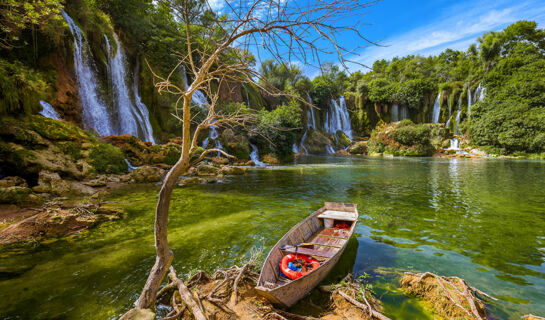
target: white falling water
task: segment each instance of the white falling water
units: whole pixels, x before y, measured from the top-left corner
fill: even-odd
[[[303,150],[304,150],[305,154],[308,154],[308,151],[305,145],[309,129],[317,130],[317,123],[315,114],[315,110],[313,106],[313,102],[309,94],[307,92],[307,96],[310,106],[308,107],[307,114],[307,127],[301,139],[300,145]]]
[[[299,150],[295,142],[292,147],[292,151],[294,154],[298,154],[299,152]]]
[[[202,107],[209,103],[208,102],[206,97],[202,91],[200,90],[196,90],[193,95],[192,98],[192,102]],[[184,65],[181,65],[180,69],[181,69],[185,87],[186,90],[189,89],[189,84],[186,70]]]
[[[478,86],[476,89],[474,94],[475,98],[476,101],[479,102],[483,100],[485,95],[485,88],[481,86],[483,85],[480,82]]]
[[[471,92],[470,85],[468,85],[468,110],[467,108],[468,112],[468,117],[470,117],[471,113],[472,100],[472,96]]]
[[[128,159],[126,157],[124,160],[128,166],[128,170],[130,171],[134,171],[132,170],[139,168],[137,167],[132,165]]]
[[[38,113],[42,115],[43,116],[56,120],[60,120],[60,116],[58,114],[54,109],[48,102],[44,101],[40,101],[40,103],[43,108],[41,112]]]
[[[138,65],[134,72],[134,81],[133,88],[135,104],[139,113],[140,120],[139,122],[142,127],[144,135],[146,141],[151,141],[154,145],[156,142],[153,135],[153,130],[151,124],[149,120],[149,113],[147,108],[145,104],[143,103],[139,94],[138,79]]]
[[[399,117],[399,106],[397,104],[393,104],[392,107],[391,114],[392,122],[396,122],[400,120]]]
[[[440,101],[441,95],[439,92],[435,100],[435,102],[433,107],[432,120],[433,123],[437,123],[439,122],[440,112]]]
[[[82,110],[84,126],[95,129],[101,135],[110,135],[114,134],[111,119],[106,106],[101,98],[101,92],[97,83],[95,70],[90,49],[87,41],[83,33],[70,16],[67,15],[63,10],[62,14],[65,19],[74,38],[74,65],[78,86],[78,91],[83,109]]]
[[[450,139],[450,145],[448,149],[449,150],[456,150],[456,151],[460,150],[459,144],[460,144],[459,140],[457,138],[454,138]]]
[[[252,150],[250,154],[250,155],[251,160],[255,163],[256,166],[265,166],[265,163],[264,163],[259,160],[258,149],[256,145],[252,144],[250,144]]]
[[[336,152],[335,151],[334,149],[331,145],[327,145],[326,147],[326,151],[328,154],[332,154]]]
[[[462,110],[461,109],[462,96],[461,93],[458,102],[458,109],[456,117],[456,134],[458,135],[460,134],[459,130],[459,126],[461,118],[461,114]]]
[[[408,107],[402,105],[400,108],[400,120],[408,119],[409,117],[408,111]]]
[[[353,139],[351,124],[344,96],[340,96],[339,102],[333,99],[331,101],[331,105],[327,114],[326,115],[326,120],[324,126],[325,131],[331,134],[336,134],[337,130],[341,130],[348,138]]]
[[[124,49],[115,32],[113,35],[117,48],[114,55],[107,36],[104,36],[107,50],[109,78],[113,99],[113,108],[116,112],[114,117],[117,130],[116,134],[130,134],[150,142],[155,143],[153,136],[153,132],[149,120],[149,114],[147,108],[142,102],[138,92],[136,72],[133,85],[134,99],[134,104],[131,98],[131,93],[127,82],[128,78],[127,71],[127,61]]]

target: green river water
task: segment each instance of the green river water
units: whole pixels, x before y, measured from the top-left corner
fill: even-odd
[[[246,176],[232,177],[225,183],[198,185],[175,189],[170,213],[169,241],[175,255],[174,265],[179,273],[186,274],[198,269],[212,270],[243,262],[255,246],[268,250],[292,226],[327,201],[358,203],[360,219],[356,232],[335,273],[342,278],[347,272],[368,273],[378,295],[382,295],[386,314],[395,319],[431,319],[417,299],[405,298],[397,287],[398,278],[391,273],[400,270],[427,271],[465,278],[469,283],[500,299],[488,307],[495,319],[518,319],[527,312],[545,316],[545,162],[498,160],[480,160],[409,158],[302,157],[294,166],[251,169]],[[157,191],[157,186],[132,186],[117,191],[109,200],[126,209],[128,217],[121,221],[107,223],[84,233],[38,245],[0,249],[0,308],[0,319],[116,319],[135,302],[154,260],[153,235],[153,213]]]

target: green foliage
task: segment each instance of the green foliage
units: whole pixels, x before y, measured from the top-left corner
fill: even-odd
[[[367,145],[370,152],[379,153],[387,153],[402,156],[427,156],[432,155],[446,136],[446,130],[442,124],[415,124],[411,121],[406,119],[397,123],[379,126],[371,133],[371,137]]]
[[[11,49],[20,39],[21,32],[31,26],[36,26],[40,27],[46,24],[50,19],[61,19],[60,14],[62,7],[61,1],[57,0],[42,0],[38,1],[22,0],[3,0],[0,4],[0,48]]]
[[[296,139],[296,134],[293,130],[301,127],[300,106],[296,100],[293,100],[288,103],[279,106],[275,109],[271,111],[264,110],[260,112],[258,118],[259,122],[258,126],[262,135],[269,138],[273,144],[272,148],[280,159],[283,160],[292,157],[292,146]]]
[[[117,174],[126,173],[128,169],[128,166],[125,161],[125,158],[121,150],[109,144],[102,143],[98,143],[91,151],[89,154],[89,157],[96,172],[99,173]]]
[[[39,100],[46,100],[51,96],[52,90],[49,79],[42,73],[27,67],[18,61],[12,63],[0,58],[0,114],[29,114],[36,113],[41,110]]]
[[[276,63],[272,60],[269,59],[262,62],[260,69],[261,74],[266,81],[277,89],[283,91],[289,87],[293,87],[298,80],[302,78],[302,72],[300,68],[294,64],[284,64]],[[263,80],[259,81],[264,84]]]

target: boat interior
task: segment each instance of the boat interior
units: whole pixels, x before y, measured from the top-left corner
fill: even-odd
[[[259,285],[269,289],[273,289],[293,281],[281,275],[279,266],[280,262],[285,255],[292,254],[302,254],[313,257],[319,261],[321,265],[336,255],[336,253],[344,247],[349,239],[352,233],[358,218],[356,208],[353,204],[333,203],[327,203],[320,209],[291,229],[276,245],[271,251],[263,267]],[[338,228],[342,226],[345,228]]]

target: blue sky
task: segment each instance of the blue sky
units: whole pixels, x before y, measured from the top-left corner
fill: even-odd
[[[541,28],[545,27],[545,0],[464,0],[460,1],[444,0],[382,0],[375,5],[365,10],[365,14],[352,17],[353,21],[344,21],[350,24],[359,20],[363,23],[360,28],[360,32],[370,40],[379,42],[385,47],[370,46],[361,49],[350,58],[366,65],[371,66],[376,59],[390,59],[397,56],[404,56],[409,54],[432,55],[437,54],[447,48],[464,50],[480,36],[485,32],[493,30],[501,30],[510,24],[519,20],[535,20]],[[363,41],[350,34],[342,34],[339,41],[348,48],[353,48],[365,45]],[[311,67],[304,67],[305,73],[312,78],[318,74],[318,69]],[[333,55],[321,54],[319,60],[337,62],[337,58]],[[221,10],[223,0],[211,0],[211,4],[216,10]],[[350,72],[363,68],[358,65],[350,65]],[[286,0],[290,1],[304,1],[302,0]]]

